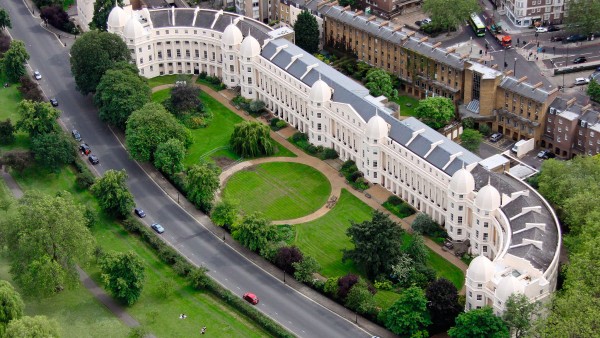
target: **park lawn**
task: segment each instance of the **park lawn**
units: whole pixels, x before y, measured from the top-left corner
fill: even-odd
[[[150,88],[153,88],[157,86],[169,84],[175,84],[178,75],[176,74],[171,74],[173,75],[168,75],[160,76],[148,79],[148,84]]]
[[[358,269],[350,259],[342,263],[342,249],[350,249],[354,247],[346,234],[346,229],[350,227],[351,221],[360,222],[371,219],[373,209],[346,190],[342,188],[342,193],[333,209],[323,216],[313,221],[302,224],[295,225],[296,231],[296,238],[294,244],[300,248],[304,254],[314,257],[318,261],[321,266],[320,274],[326,277],[333,277],[346,275],[348,273],[357,273]]]
[[[247,168],[234,174],[227,182],[223,192],[225,198],[238,201],[240,209],[247,214],[260,210],[269,220],[284,220],[293,219],[313,213],[326,203],[331,193],[331,185],[327,177],[317,170],[309,166],[303,164],[287,162],[275,162],[273,163],[265,163]]]
[[[14,126],[20,118],[20,117],[17,111],[17,106],[22,99],[21,94],[18,89],[19,84],[11,84],[8,88],[0,87],[0,120],[4,121],[9,118]],[[29,147],[30,143],[28,134],[20,131],[15,133],[15,143],[8,145],[0,145],[0,150],[25,149]],[[3,72],[0,72],[0,83],[3,84],[8,82]]]
[[[415,116],[415,111],[414,113],[415,108],[419,105],[419,100],[416,99],[408,96],[400,96],[392,101],[400,105],[400,116]],[[407,103],[411,105],[407,107]]]
[[[374,296],[374,299],[377,306],[383,310],[387,309],[393,305],[400,297],[400,294],[396,292],[392,291],[384,290],[377,290],[377,292]]]
[[[161,337],[173,336],[184,337],[197,335],[200,328],[205,325],[211,334],[222,337],[240,336],[257,337],[267,336],[266,332],[235,310],[209,294],[193,290],[185,279],[178,276],[170,267],[165,264],[143,243],[137,237],[129,235],[121,226],[102,214],[92,231],[97,243],[105,250],[126,251],[133,250],[142,259],[146,268],[146,280],[141,297],[136,304],[128,308],[127,312],[155,335]],[[75,185],[75,174],[71,168],[64,168],[58,173],[48,173],[38,168],[32,168],[21,175],[15,174],[15,179],[24,190],[35,189],[51,194],[64,190],[70,191],[79,202],[92,203],[97,209],[97,203],[88,191],[79,191]],[[86,271],[99,285],[103,285],[97,265],[91,263],[84,267]],[[172,281],[173,294],[165,300],[158,290],[164,289],[165,281]],[[185,313],[189,316],[187,321],[178,320],[179,313]],[[75,337],[86,335],[64,335]],[[104,335],[117,337],[125,335]]]

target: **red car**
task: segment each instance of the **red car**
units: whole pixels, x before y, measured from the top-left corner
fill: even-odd
[[[243,299],[244,299],[250,303],[254,305],[256,305],[259,303],[259,299],[258,298],[255,294],[251,293],[246,293],[243,295]]]

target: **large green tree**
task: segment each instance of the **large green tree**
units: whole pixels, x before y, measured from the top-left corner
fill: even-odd
[[[99,110],[99,115],[102,120],[116,126],[121,129],[125,129],[127,120],[132,112],[141,108],[150,101],[151,90],[146,80],[137,74],[138,72],[134,65],[123,63],[118,63],[116,69],[110,69],[105,72],[96,88],[96,93],[94,97],[95,103]]]
[[[444,278],[439,278],[429,284],[426,290],[426,296],[428,300],[427,307],[431,316],[432,324],[430,333],[446,332],[454,323],[455,319],[462,310],[462,306],[458,303],[458,291],[452,282]]]
[[[235,224],[237,223],[239,216],[239,206],[237,202],[228,199],[224,199],[217,203],[210,213],[210,217],[214,224],[223,227],[231,228]]]
[[[42,337],[47,338],[59,338],[61,337],[58,323],[54,320],[50,319],[45,316],[26,317],[28,316],[11,321],[8,325],[5,334],[4,338],[38,338]]]
[[[483,308],[476,309],[460,314],[456,319],[456,325],[449,330],[448,333],[451,338],[506,338],[510,337],[508,329],[500,317],[495,316],[491,307],[485,307]]]
[[[173,87],[170,92],[170,96],[164,103],[165,106],[169,111],[177,116],[180,116],[191,113],[202,112],[204,108],[199,96],[200,96],[200,88],[192,84],[190,80],[179,80],[184,82],[186,84],[178,84]]]
[[[565,8],[565,21],[567,28],[570,32],[575,32],[587,35],[600,31],[600,21],[597,19],[600,18],[600,0],[570,0]]]
[[[16,124],[17,129],[27,132],[31,137],[52,132],[58,130],[57,118],[60,116],[60,111],[51,106],[49,103],[43,102],[37,102],[26,100],[21,101],[17,107],[17,111],[20,117]]]
[[[274,225],[260,213],[256,212],[247,215],[237,224],[233,228],[232,234],[233,238],[249,249],[256,252],[266,247],[269,242],[277,237],[277,231]]]
[[[184,168],[183,161],[185,157],[186,151],[184,144],[180,140],[172,138],[164,143],[159,144],[154,154],[154,163],[155,167],[168,176],[171,177],[175,174],[181,172]]]
[[[295,41],[296,45],[304,50],[310,54],[316,54],[319,50],[319,44],[320,36],[318,24],[315,17],[306,10],[304,10],[297,16],[297,20],[294,25],[295,37]]]
[[[370,94],[377,97],[383,95],[389,98],[393,98],[397,97],[398,93],[396,89],[394,89],[392,81],[390,74],[382,69],[377,68],[373,68],[369,70],[365,78],[365,87],[369,88]]]
[[[19,40],[12,40],[9,48],[4,54],[2,59],[2,63],[3,69],[9,81],[13,82],[17,82],[20,78],[22,76],[26,74],[25,63],[29,59],[29,55],[26,49],[24,42]]]
[[[92,20],[89,24],[89,29],[94,30],[107,31],[107,23],[109,15],[112,9],[117,5],[121,7],[125,6],[123,0],[119,0],[115,1],[111,0],[95,0],[94,3],[94,8]]]
[[[85,219],[81,209],[67,192],[62,192],[55,196],[48,196],[36,191],[28,191],[19,201],[16,214],[9,222],[3,223],[1,239],[8,249],[12,274],[16,283],[20,285],[23,293],[28,296],[43,297],[57,293],[66,288],[73,287],[79,283],[78,275],[75,267],[77,262],[85,262],[90,256],[95,243],[94,239],[85,224]]]
[[[132,250],[126,253],[122,252],[112,252],[108,253],[101,259],[100,264],[103,279],[113,296],[125,304],[130,306],[134,304],[139,298],[143,289],[145,278],[145,269],[142,261]]]
[[[305,255],[303,260],[300,262],[294,263],[291,265],[295,268],[294,277],[295,279],[301,282],[306,283],[310,282],[314,280],[314,273],[318,272],[321,268],[321,267],[317,260],[310,256]]]
[[[276,149],[275,143],[270,135],[270,129],[268,126],[256,121],[244,121],[235,125],[233,133],[230,139],[230,146],[235,153],[242,157],[256,157],[266,155],[270,155],[274,153]]]
[[[204,212],[210,212],[212,208],[215,194],[219,187],[220,182],[219,177],[221,171],[220,168],[211,162],[203,162],[194,165],[188,169],[184,184],[187,196],[190,201]]]
[[[429,254],[428,248],[426,246],[423,235],[418,234],[414,234],[411,240],[406,247],[405,251],[411,258],[414,264],[424,266],[426,265]]]
[[[24,312],[24,304],[20,295],[9,282],[4,280],[0,280],[0,336],[4,336],[4,332],[8,323],[13,320],[21,318]]]
[[[126,182],[128,176],[123,168],[121,171],[111,170],[106,171],[103,176],[99,179],[91,186],[90,190],[92,193],[98,200],[99,206],[112,215],[122,218],[126,217],[131,211],[135,204],[132,195],[129,191]]]
[[[10,118],[8,118],[4,121],[0,121],[0,144],[4,145],[8,145],[14,143],[15,139],[15,133],[16,129],[12,122],[11,122]]]
[[[429,14],[432,20],[432,24],[443,29],[450,29],[455,28],[464,22],[469,19],[471,13],[475,13],[480,12],[481,9],[477,0],[456,0],[452,2],[450,11],[446,0],[424,0],[422,7],[423,11]]]
[[[389,308],[381,312],[379,316],[387,328],[396,334],[409,337],[429,337],[426,328],[431,323],[427,309],[427,300],[422,289],[413,286],[403,291],[397,301]]]
[[[363,279],[360,279],[356,284],[352,286],[346,297],[344,305],[348,308],[363,314],[370,314],[375,313],[377,305],[375,301],[373,293],[369,290],[367,282]]]
[[[9,15],[7,11],[3,8],[0,7],[0,29],[3,30],[7,27],[10,28],[12,28],[11,20]]]
[[[372,219],[359,223],[352,222],[346,233],[350,237],[350,241],[354,244],[354,249],[344,251],[343,256],[343,260],[351,259],[354,263],[363,268],[369,278],[373,279],[381,274],[390,274],[393,265],[397,263],[402,253],[402,237],[404,230],[396,223],[391,220],[389,216],[379,211],[373,211]]]
[[[448,98],[438,96],[434,97],[430,97],[420,101],[418,106],[415,111],[416,116],[433,129],[438,129],[443,127],[449,123],[455,116],[455,108],[453,102]]]
[[[587,93],[593,101],[600,102],[600,85],[595,79],[591,79],[587,89]]]
[[[74,77],[77,88],[84,95],[95,91],[102,77],[107,70],[113,68],[115,64],[122,61],[127,62],[131,62],[131,54],[122,38],[115,34],[94,30],[84,33],[81,37],[77,39],[71,48],[70,52],[70,56],[71,71]]]
[[[40,134],[32,138],[32,150],[35,160],[42,166],[54,171],[56,171],[65,165],[73,162],[77,158],[76,145],[73,140],[64,133],[60,132]]]
[[[478,131],[474,129],[464,129],[463,133],[460,135],[461,145],[466,149],[472,152],[474,152],[478,150],[483,138],[482,134]]]
[[[502,318],[509,329],[511,336],[516,338],[527,337],[529,332],[532,327],[533,321],[539,314],[538,311],[540,304],[537,302],[531,302],[527,296],[519,293],[515,293],[508,297],[505,305],[506,309],[502,315]]]
[[[126,134],[126,144],[131,156],[135,159],[141,161],[149,161],[153,160],[155,151],[159,145],[166,142],[171,139],[176,139],[183,143],[187,148],[191,143],[191,136],[190,131],[186,128],[171,114],[159,103],[151,102],[146,104],[141,108],[133,112],[127,121]]]

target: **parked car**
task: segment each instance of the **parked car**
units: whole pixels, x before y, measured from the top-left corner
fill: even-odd
[[[153,223],[151,226],[152,229],[156,231],[156,232],[160,234],[164,233],[165,230],[162,225],[161,225],[157,223]]]
[[[79,142],[83,139],[82,138],[79,132],[75,129],[72,130],[72,135],[75,140]]]
[[[59,105],[57,100],[56,98],[52,98],[48,101],[50,101],[51,105],[55,107]]]
[[[417,21],[415,21],[415,25],[420,27],[421,26],[423,25],[423,21],[419,20]]]
[[[547,150],[541,150],[537,155],[538,158],[544,159],[555,158],[556,156],[555,154]]]
[[[255,294],[251,293],[246,293],[243,295],[243,299],[254,305],[256,305],[259,303],[259,299],[258,298]]]
[[[586,57],[582,56],[575,58],[573,61],[574,64],[578,64],[587,62],[587,61]]]
[[[139,208],[135,208],[134,211],[134,212],[139,218],[143,218],[147,216],[146,215],[143,209]]]
[[[589,84],[590,80],[589,78],[576,78],[574,84],[577,85],[584,85]]]
[[[421,21],[423,25],[424,24],[429,24],[433,21],[429,18],[426,18]]]
[[[536,27],[536,33],[543,33],[548,32],[548,28],[544,27]]]
[[[565,37],[560,35],[555,35],[557,36],[552,36],[550,40],[551,42],[555,42],[562,41],[566,38]]]
[[[92,154],[91,153],[88,157],[89,162],[93,164],[94,165],[99,164],[99,159],[96,155]]]
[[[492,142],[496,142],[503,138],[503,134],[501,133],[495,133],[491,135],[489,139]]]
[[[91,153],[91,149],[87,143],[81,143],[79,148],[81,152],[85,155],[89,155]]]
[[[574,34],[567,37],[566,41],[569,42],[576,42],[583,41],[587,40],[587,36],[585,35],[578,34]]]
[[[42,78],[42,77],[39,71],[35,70],[33,74],[34,74],[34,78],[37,80],[41,80]]]
[[[560,28],[556,26],[548,26],[547,31],[550,32],[560,31]]]

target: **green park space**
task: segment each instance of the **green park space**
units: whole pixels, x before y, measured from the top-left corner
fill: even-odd
[[[12,84],[8,87],[0,87],[0,120],[3,121],[10,119],[13,125],[18,121],[19,117],[17,110],[18,103],[21,101],[21,94],[18,89],[18,84]],[[0,149],[4,150],[28,148],[30,143],[28,135],[23,132],[15,132],[15,143],[8,145],[1,145]],[[0,72],[0,83],[6,83],[8,82],[3,72]]]
[[[282,220],[298,218],[312,213],[324,205],[331,194],[331,186],[326,176],[314,168],[303,164],[287,162],[275,162],[273,163],[266,163],[250,167],[236,173],[229,178],[223,190],[223,198],[238,201],[240,209],[246,213],[260,211],[270,220]]]
[[[419,105],[419,100],[416,99],[408,96],[398,96],[398,97],[391,100],[399,105],[400,105],[400,116],[406,117],[409,116],[415,116],[415,111],[414,113],[415,108]]]

